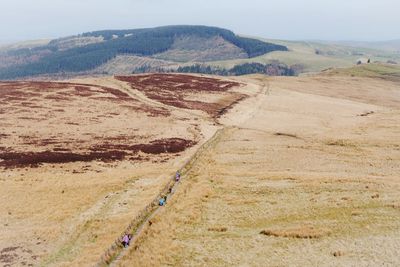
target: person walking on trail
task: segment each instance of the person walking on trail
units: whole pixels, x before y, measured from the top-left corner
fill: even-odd
[[[181,176],[180,172],[178,171],[177,170],[175,177],[176,182],[178,182],[180,180]]]
[[[160,198],[159,202],[159,206],[164,206],[166,201],[167,200],[163,197],[161,198]]]
[[[130,241],[129,236],[130,235],[126,234],[123,236],[122,243],[125,248],[129,246]]]

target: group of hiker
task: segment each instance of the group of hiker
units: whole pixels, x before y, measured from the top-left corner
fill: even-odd
[[[132,235],[130,234],[125,233],[125,234],[122,239],[122,244],[125,248],[129,246],[130,244],[131,238],[132,240]],[[161,197],[159,201],[159,206],[164,206],[166,203],[167,199],[167,195]],[[179,182],[181,178],[181,174],[178,170],[175,175],[175,182]],[[172,193],[172,188],[170,188],[169,191],[169,193]]]
[[[167,195],[166,195],[162,197],[161,197],[159,201],[159,206],[164,206],[166,203],[167,199]],[[181,175],[179,171],[177,171],[175,175],[175,181],[178,182],[180,181],[181,177]],[[172,188],[169,189],[169,194],[172,193]]]

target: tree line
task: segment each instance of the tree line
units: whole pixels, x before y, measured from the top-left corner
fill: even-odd
[[[246,63],[237,65],[232,68],[228,69],[221,68],[217,68],[209,66],[197,64],[190,66],[179,67],[175,72],[182,73],[197,73],[214,75],[227,76],[236,76],[252,74],[263,74],[271,76],[292,76],[296,75],[296,67],[290,67],[285,64],[277,62],[267,64],[255,63]]]

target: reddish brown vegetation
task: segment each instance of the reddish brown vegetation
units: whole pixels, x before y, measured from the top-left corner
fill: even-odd
[[[249,96],[243,95],[238,95],[238,97],[232,103],[227,106],[222,108],[217,112],[216,117],[219,118],[223,116],[225,114],[237,104],[241,101],[247,98]]]
[[[77,134],[76,127],[69,128],[69,124],[79,126],[84,124],[101,123],[107,119],[120,115],[125,121],[130,114],[135,115],[142,112],[149,116],[170,116],[170,111],[165,108],[153,107],[141,102],[122,91],[112,88],[94,85],[74,83],[22,81],[20,82],[0,82],[0,105],[7,115],[6,120],[0,121],[0,127],[6,127],[6,132],[1,128],[0,139],[3,143],[0,147],[0,167],[7,168],[37,166],[46,163],[52,164],[74,162],[88,162],[96,160],[106,162],[125,160],[153,160],[141,154],[155,155],[160,154],[176,154],[195,144],[193,141],[175,138],[155,140],[147,143],[148,136],[119,135],[115,136],[115,132],[109,130],[96,134],[90,129],[84,132]],[[54,132],[43,131],[37,127],[45,127],[50,125]],[[104,111],[95,108],[97,104],[102,107],[113,107]],[[74,117],[77,113],[82,115],[82,119]],[[109,119],[105,122],[111,124],[115,121]],[[128,126],[125,128],[130,131],[136,131]],[[19,134],[26,128],[26,134]],[[162,160],[168,155],[161,155]],[[40,108],[32,111],[32,107]],[[127,114],[127,109],[133,110]],[[83,139],[77,139],[80,134]],[[87,101],[87,105],[80,104]],[[110,143],[103,143],[106,139]],[[101,103],[97,101],[108,101]],[[66,114],[57,115],[62,112]]]
[[[41,106],[37,106],[35,102],[36,98],[42,98],[50,100],[61,101],[67,102],[73,100],[74,97],[85,97],[93,100],[108,101],[112,101],[134,110],[137,111],[146,113],[150,116],[169,116],[170,114],[167,110],[148,106],[131,97],[128,94],[117,89],[103,86],[83,84],[76,83],[54,82],[26,81],[21,81],[19,82],[0,82],[0,104],[5,106],[13,103],[30,108],[42,108]]]
[[[148,144],[127,145],[125,144],[112,144],[108,143],[96,146],[91,149],[95,151],[114,150],[118,150],[131,151],[136,153],[140,151],[147,154],[151,154],[174,153],[178,153],[183,151],[187,148],[193,146],[196,142],[192,141],[179,138],[171,138],[167,139],[161,139],[152,141]]]
[[[11,247],[7,247],[0,250],[0,265],[3,266],[17,266],[15,262],[19,261],[22,263],[20,265],[30,266],[34,266],[34,260],[35,262],[38,258],[38,255],[32,255],[33,251],[29,249],[27,249],[17,246],[13,246]],[[33,262],[33,263],[27,263],[29,262]]]
[[[64,163],[81,161],[86,162],[96,160],[100,160],[106,162],[117,160],[121,160],[125,157],[125,153],[121,151],[110,151],[102,153],[93,152],[86,154],[80,154],[68,152],[65,153],[59,152],[44,151],[45,152],[12,152],[0,153],[0,159],[4,160],[0,162],[0,166],[8,168],[11,167],[24,167],[28,166],[32,167],[36,167],[43,163]]]
[[[63,96],[67,101],[72,96],[80,96],[89,97],[98,94],[106,93],[111,94],[118,100],[132,101],[133,99],[127,94],[116,89],[102,86],[98,86],[83,84],[56,82],[23,81],[19,82],[0,82],[0,100],[7,100],[7,101],[15,99],[17,100],[28,99],[32,97],[41,97],[43,93],[56,93],[59,98],[55,99],[62,99]]]
[[[54,164],[59,163],[80,162],[88,162],[96,160],[107,162],[118,161],[127,158],[131,160],[138,160],[142,158],[138,156],[134,157],[139,151],[148,154],[155,154],[170,153],[174,154],[183,151],[187,148],[196,144],[196,142],[178,138],[171,138],[169,139],[161,139],[152,141],[147,144],[126,145],[122,144],[112,144],[108,143],[96,146],[90,149],[90,152],[82,153],[73,153],[66,149],[58,148],[53,151],[33,152],[9,152],[9,151],[0,153],[0,166],[5,168],[20,167],[24,167],[28,166],[32,167],[36,167],[44,163],[50,163]]]
[[[3,138],[5,138],[9,136],[10,135],[6,134],[0,133],[0,139]]]
[[[158,101],[164,104],[180,108],[202,110],[215,117],[224,113],[227,109],[226,105],[218,103],[208,103],[199,101],[188,100],[184,98],[190,94],[207,93],[218,93],[227,92],[234,87],[240,86],[240,84],[236,82],[226,81],[210,78],[201,77],[186,75],[158,74],[147,74],[149,75],[131,76],[116,76],[115,78],[122,81],[127,82],[135,89],[143,91],[147,97]],[[230,92],[234,102],[241,100],[244,96],[237,93]]]
[[[2,263],[5,265],[2,266],[7,266],[6,264],[9,264],[13,262],[14,260],[18,258],[18,254],[17,254],[14,252],[20,248],[21,247],[9,247],[2,249],[0,252],[0,263]],[[10,266],[12,265],[8,265]]]

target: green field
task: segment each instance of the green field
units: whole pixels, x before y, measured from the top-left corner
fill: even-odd
[[[234,65],[252,62],[256,62],[265,64],[275,60],[277,60],[290,66],[297,64],[303,66],[303,72],[318,72],[329,68],[348,67],[354,66],[358,60],[367,61],[369,58],[373,62],[377,61],[382,62],[393,61],[400,62],[400,54],[388,51],[357,47],[351,47],[339,45],[316,43],[318,42],[294,41],[289,41],[265,39],[259,39],[261,40],[283,45],[289,48],[288,52],[275,51],[252,59],[242,59],[210,62],[209,65],[227,68],[233,67]]]

